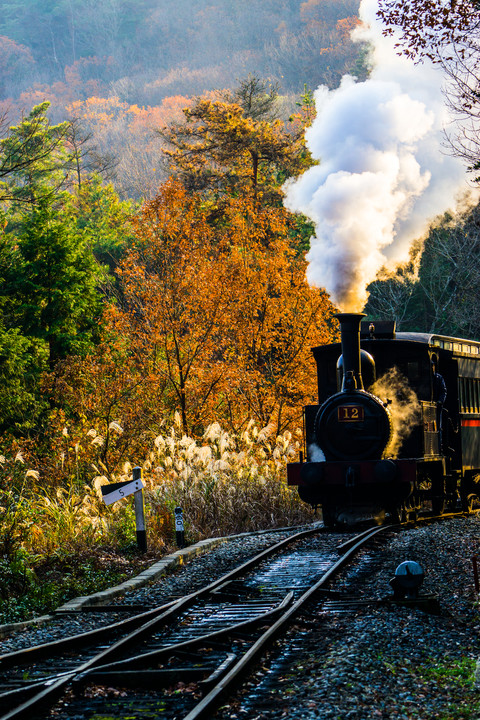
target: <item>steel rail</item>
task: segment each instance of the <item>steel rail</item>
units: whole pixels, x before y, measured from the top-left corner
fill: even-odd
[[[45,657],[51,658],[52,654],[58,655],[67,650],[87,645],[93,641],[100,640],[111,635],[113,630],[127,630],[131,627],[136,628],[140,631],[145,627],[145,632],[155,625],[156,619],[160,623],[163,618],[168,618],[224,584],[240,576],[250,568],[254,567],[264,559],[277,552],[287,545],[310,535],[325,532],[324,528],[319,526],[313,529],[301,531],[276,543],[236,568],[204,587],[179,599],[172,601],[150,610],[106,626],[75,635],[0,655],[0,669]]]
[[[294,596],[293,592],[289,592],[277,606],[248,620],[233,624],[222,629],[215,631],[147,653],[137,656],[105,665],[95,666],[80,673],[76,670],[63,672],[43,678],[25,687],[12,690],[0,695],[0,701],[4,708],[9,706],[13,707],[18,703],[14,701],[25,701],[44,690],[58,680],[64,679],[69,682],[73,678],[76,684],[91,680],[97,681],[98,674],[129,670],[140,664],[145,664],[145,660],[158,659],[165,655],[180,651],[184,651],[209,642],[216,641],[226,638],[233,634],[259,625],[263,625],[274,619],[290,605]]]
[[[254,628],[268,623],[273,620],[290,606],[294,597],[294,593],[290,591],[277,606],[250,619],[235,623],[219,630],[214,631],[180,642],[165,646],[159,649],[102,666],[97,666],[75,677],[75,682],[83,682],[96,679],[97,674],[120,671],[122,672],[159,660],[163,657],[168,656],[214,642],[228,638],[233,634]]]
[[[337,546],[337,551],[344,552],[367,536],[370,538],[372,533],[372,528],[367,528],[365,531],[353,537],[348,539]],[[397,524],[385,524],[381,526],[381,530],[392,529],[396,528],[401,526]]]
[[[132,629],[144,624],[147,620],[160,614],[176,604],[177,600],[173,600],[160,606],[125,619],[91,630],[37,645],[25,648],[0,655],[0,670],[5,669],[14,665],[28,663],[42,658],[55,656],[67,651],[93,643],[98,642],[105,638],[111,637],[112,632]]]
[[[170,655],[188,650],[192,650],[196,647],[227,638],[233,634],[242,631],[264,624],[275,617],[289,606],[293,599],[293,592],[289,592],[278,606],[253,618],[198,636],[162,647],[155,650],[134,656],[112,663],[95,667],[85,672],[82,677],[92,676],[96,671],[130,670],[152,662],[158,661]]]
[[[104,664],[109,657],[118,657],[133,645],[142,642],[145,637],[203,597],[211,593],[225,583],[237,578],[286,546],[311,535],[322,533],[326,530],[321,526],[301,531],[276,543],[215,581],[167,606],[161,606],[159,613],[124,637],[118,640],[73,670],[55,678],[52,682],[42,683],[42,689],[8,712],[0,717],[0,720],[28,720],[35,715],[37,710],[51,704],[57,700],[75,677],[94,667]],[[15,653],[11,653],[0,658],[13,664],[15,654],[21,662],[27,662],[35,656],[35,652],[41,652],[55,649],[61,652],[63,648],[61,642],[55,641]],[[7,702],[7,693],[2,696]],[[134,620],[130,618],[122,623]],[[32,654],[28,654],[29,649]],[[82,636],[73,636],[78,638]]]
[[[252,666],[306,604],[342,568],[353,555],[378,533],[385,530],[391,526],[382,526],[372,530],[368,533],[362,533],[361,539],[349,547],[334,565],[292,605],[285,612],[247,651],[232,668],[206,696],[185,716],[183,720],[199,720],[206,717],[210,717],[213,711],[226,696],[231,689]]]

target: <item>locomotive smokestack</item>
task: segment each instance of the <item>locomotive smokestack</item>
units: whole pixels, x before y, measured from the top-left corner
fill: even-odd
[[[340,313],[335,315],[340,324],[343,372],[342,390],[359,389],[363,389],[363,384],[361,372],[360,339],[360,326],[361,320],[367,316],[363,313]]]

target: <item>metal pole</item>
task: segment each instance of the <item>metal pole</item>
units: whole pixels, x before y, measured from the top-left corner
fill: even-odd
[[[183,548],[185,544],[184,524],[183,519],[183,511],[181,507],[176,507],[174,511],[175,513],[175,519],[176,541],[178,548]]]
[[[138,548],[143,552],[147,552],[147,541],[145,523],[144,501],[143,490],[141,489],[134,493],[135,517],[137,542]],[[139,466],[133,468],[133,480],[141,480],[142,470]]]

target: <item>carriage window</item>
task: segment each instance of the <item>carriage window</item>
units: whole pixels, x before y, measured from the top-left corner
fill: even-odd
[[[458,378],[458,392],[459,400],[460,412],[465,412],[465,396],[464,379],[462,378]]]

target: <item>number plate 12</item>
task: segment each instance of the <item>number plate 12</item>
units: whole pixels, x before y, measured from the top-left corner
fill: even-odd
[[[346,406],[338,406],[338,422],[355,422],[364,420],[364,409],[362,406],[352,405]]]

